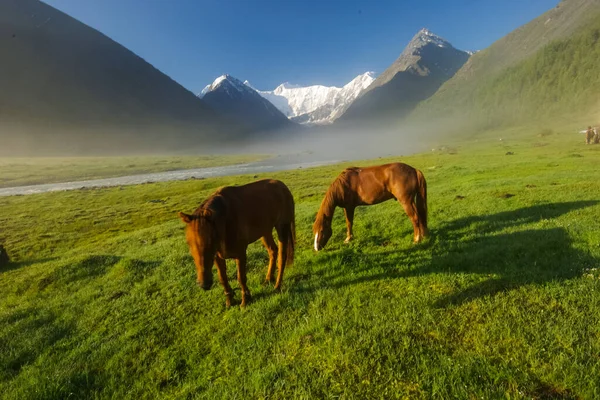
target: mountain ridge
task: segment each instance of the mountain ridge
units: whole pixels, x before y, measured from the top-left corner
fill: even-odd
[[[359,120],[368,120],[383,117],[400,118],[407,114],[421,101],[429,97],[465,63],[470,56],[467,52],[456,49],[446,40],[425,28],[417,32],[402,51],[400,55],[346,110],[338,120],[342,121]]]
[[[218,114],[188,90],[129,50],[100,32],[38,0],[1,0],[0,5],[0,52],[3,56],[0,67],[0,115],[2,152],[30,154],[47,153],[91,153],[111,151],[135,151],[154,148],[167,131],[171,140],[159,146],[166,149],[185,148],[187,142],[200,138],[211,138],[215,132],[228,132],[233,136],[241,130],[240,126]]]
[[[216,78],[211,84],[206,86],[198,96],[200,97],[210,106],[227,117],[242,119],[249,128],[254,131],[267,131],[278,129],[291,128],[294,124],[269,101],[263,97],[253,88],[228,74],[224,74]]]
[[[343,87],[317,85],[305,86],[295,85],[285,82],[279,85],[272,91],[256,91],[261,95],[278,107],[284,114],[293,120],[301,123],[316,124],[329,124],[339,117],[350,105],[375,79],[374,72],[369,71],[355,77]]]

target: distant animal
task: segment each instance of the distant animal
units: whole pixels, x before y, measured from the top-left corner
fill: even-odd
[[[590,125],[586,131],[586,144],[592,144],[594,139],[595,133],[591,126]]]
[[[314,249],[318,251],[324,248],[332,235],[331,226],[335,208],[340,207],[344,209],[346,219],[347,233],[345,244],[354,238],[352,229],[355,209],[358,206],[374,205],[392,199],[398,200],[411,220],[414,230],[414,242],[418,242],[428,235],[427,218],[427,187],[425,178],[422,172],[404,163],[392,163],[383,165],[362,168],[354,167],[345,169],[330,186],[326,193],[316,217],[313,227],[314,241]]]
[[[1,268],[8,265],[10,261],[8,254],[4,247],[1,244],[0,246],[0,268]]]
[[[237,263],[237,278],[242,291],[242,307],[246,306],[251,299],[251,295],[247,285],[246,270],[247,258],[246,253],[248,245],[261,238],[269,254],[269,262],[265,283],[272,283],[275,264],[277,263],[278,273],[274,289],[281,290],[285,266],[293,262],[295,246],[295,206],[293,197],[287,186],[282,181],[265,179],[244,185],[232,187],[224,187],[218,190],[205,201],[190,215],[180,212],[179,216],[186,225],[186,239],[196,267],[198,285],[205,290],[210,289],[213,283],[212,266],[214,262],[217,269],[219,278],[225,292],[227,308],[233,303],[233,291],[228,282],[225,259],[235,259]],[[273,237],[273,227],[277,231],[278,246]]]
[[[593,139],[594,144],[599,144],[600,142],[600,132],[598,132],[598,128],[594,128],[594,141]]]

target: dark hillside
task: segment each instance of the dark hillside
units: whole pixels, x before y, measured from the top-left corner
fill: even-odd
[[[0,138],[3,144],[0,152],[27,151],[34,147],[42,151],[63,151],[91,149],[122,151],[128,146],[153,148],[155,145],[169,147],[183,146],[184,141],[201,138],[208,139],[229,130],[223,119],[193,94],[133,53],[104,35],[61,12],[37,0],[0,0]]]

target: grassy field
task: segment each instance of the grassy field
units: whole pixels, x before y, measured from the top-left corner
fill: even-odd
[[[0,188],[49,183],[96,179],[175,170],[220,166],[252,162],[267,158],[267,156],[255,155],[202,155],[198,156],[181,156],[97,157],[10,158],[0,158]]]
[[[176,211],[191,211],[218,186],[252,181],[246,176],[0,198],[0,237],[16,262],[0,272],[0,395],[6,399],[124,398],[359,398],[600,398],[600,184],[598,168],[600,145],[584,146],[582,135],[558,132],[541,136],[532,131],[518,137],[489,135],[469,144],[454,144],[401,160],[421,169],[428,180],[431,239],[420,245],[411,244],[412,226],[394,201],[357,210],[354,242],[344,246],[343,212],[336,211],[334,235],[325,251],[313,252],[311,226],[323,193],[342,166],[290,171],[269,175],[284,180],[293,191],[297,206],[298,249],[295,266],[286,270],[282,294],[260,285],[266,271],[267,253],[257,242],[249,248],[249,287],[254,297],[250,307],[225,309],[225,300],[220,286],[206,293],[196,286],[193,264]],[[234,277],[233,263],[228,262],[229,276]],[[374,160],[357,164],[376,164],[386,160]]]

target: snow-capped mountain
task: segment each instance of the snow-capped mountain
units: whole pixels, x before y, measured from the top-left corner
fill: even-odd
[[[253,89],[263,97],[269,101],[280,111],[287,117],[294,117],[294,112],[290,106],[286,97],[276,94],[271,91],[260,91],[256,89],[252,86],[247,79],[244,84]]]
[[[305,87],[291,84],[287,82],[280,85],[272,91],[256,91],[262,96],[276,106],[283,114],[299,123],[324,124],[331,123],[342,114],[349,106],[375,79],[373,72],[367,72],[358,76],[342,87],[316,85]],[[250,86],[249,82],[245,81],[246,85]]]
[[[252,87],[231,76],[226,74],[218,77],[212,84],[206,86],[198,96],[214,109],[224,115],[238,119],[248,126],[252,130],[268,130],[288,127],[294,124],[270,102],[257,93]]]
[[[426,29],[421,29],[411,40],[394,63],[383,72],[351,105],[339,120],[352,120],[376,118],[384,116],[399,118],[407,114],[421,101],[433,95],[442,84],[453,76],[465,63],[470,57],[469,53],[455,48],[446,40]]]

